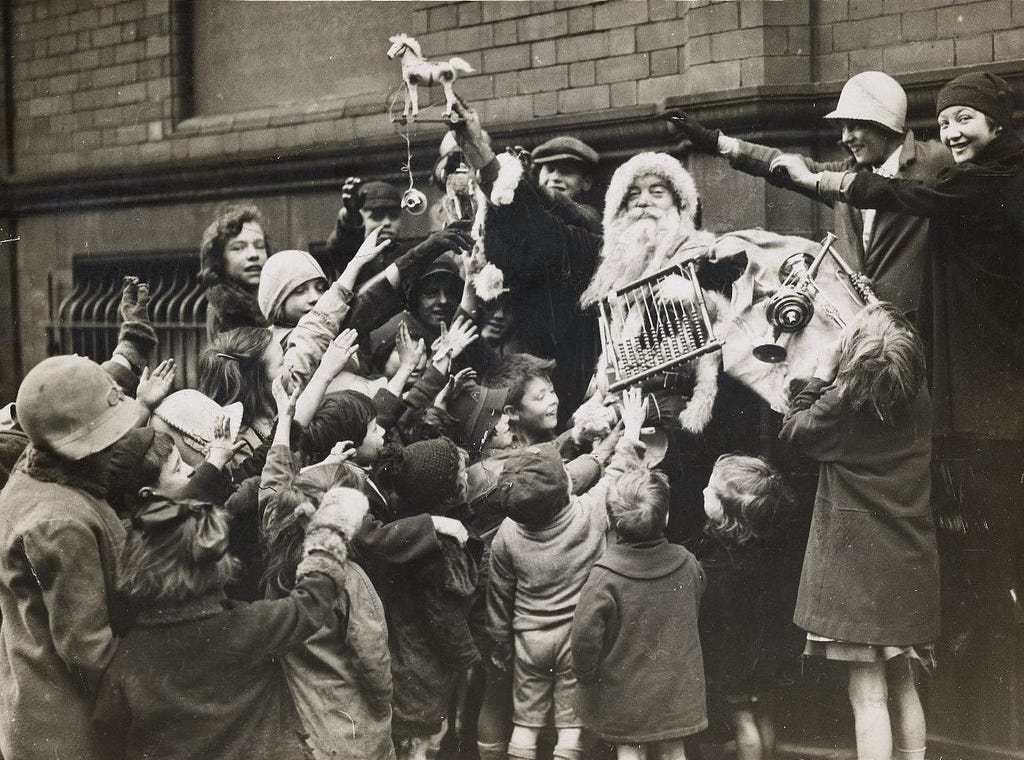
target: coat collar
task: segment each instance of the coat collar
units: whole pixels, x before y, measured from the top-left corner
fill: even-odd
[[[695,557],[682,547],[670,544],[664,538],[656,541],[629,544],[620,542],[610,543],[596,564],[623,576],[639,579],[652,579],[664,577],[690,562],[696,562]]]

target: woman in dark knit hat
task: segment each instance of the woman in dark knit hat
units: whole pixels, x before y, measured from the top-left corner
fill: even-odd
[[[943,579],[945,597],[958,600],[957,607],[944,610],[946,631],[961,631],[982,652],[989,637],[1014,636],[1024,591],[1020,538],[1024,533],[1024,513],[1019,506],[1024,455],[1024,265],[1024,143],[1013,130],[1013,90],[1007,82],[990,72],[972,72],[952,80],[939,91],[936,108],[940,137],[956,163],[927,185],[894,180],[867,173],[856,176],[840,173],[810,174],[788,159],[780,162],[798,182],[827,191],[857,207],[893,210],[929,218],[930,257],[926,265],[918,325],[926,345],[932,398],[935,461],[949,492],[941,495],[948,508],[939,507],[939,527],[947,527]],[[982,610],[1004,611],[997,620],[980,614]],[[970,673],[988,672],[971,663]]]

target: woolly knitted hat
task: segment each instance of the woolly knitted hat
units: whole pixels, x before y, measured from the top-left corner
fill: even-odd
[[[551,443],[527,447],[509,456],[505,463],[498,481],[499,499],[505,513],[516,522],[531,528],[542,527],[551,521],[569,502],[569,478],[557,448]]]
[[[257,299],[262,313],[266,319],[272,323],[276,321],[284,302],[294,289],[311,280],[320,279],[327,280],[325,273],[314,257],[307,252],[299,250],[287,250],[279,252],[268,258],[261,272]]]
[[[958,77],[946,84],[938,93],[936,104],[936,116],[949,106],[967,106],[980,111],[1005,128],[1009,128],[1012,122],[1013,106],[1013,91],[1009,84],[999,76],[986,72],[973,72]]]
[[[393,486],[399,498],[398,506],[400,514],[406,516],[429,512],[437,514],[440,507],[451,506],[445,502],[453,495],[460,464],[460,454],[457,446],[446,437],[415,442],[401,450],[393,475]]]
[[[843,87],[836,108],[823,118],[833,120],[865,121],[874,123],[898,134],[903,134],[906,130],[907,97],[902,87],[895,79],[884,73],[876,71],[864,71],[850,78]]]
[[[494,429],[502,414],[508,392],[507,388],[492,388],[475,384],[463,390],[449,405],[448,411],[458,423],[457,435],[459,444],[467,448],[474,455],[479,454],[487,438]]]
[[[603,223],[606,230],[622,212],[629,187],[639,177],[645,175],[655,175],[665,180],[672,191],[681,208],[681,214],[693,222],[698,206],[698,194],[694,180],[677,159],[665,153],[643,152],[634,156],[618,167],[612,176],[606,195]]]

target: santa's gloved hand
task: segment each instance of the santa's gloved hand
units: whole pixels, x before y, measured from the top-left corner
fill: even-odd
[[[695,147],[703,152],[717,156],[719,152],[718,141],[721,133],[719,129],[711,130],[705,127],[688,113],[680,109],[670,109],[661,115],[673,124],[693,143]]]
[[[449,251],[459,252],[463,250],[472,250],[473,242],[466,231],[460,227],[451,226],[443,230],[433,233],[424,241],[411,249],[394,262],[403,283],[412,282],[437,258],[442,254]]]

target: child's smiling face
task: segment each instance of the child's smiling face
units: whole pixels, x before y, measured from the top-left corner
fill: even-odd
[[[557,426],[557,420],[559,400],[551,381],[543,377],[534,377],[529,380],[525,386],[521,402],[515,412],[514,416],[520,428],[530,431],[544,432],[553,431]]]

